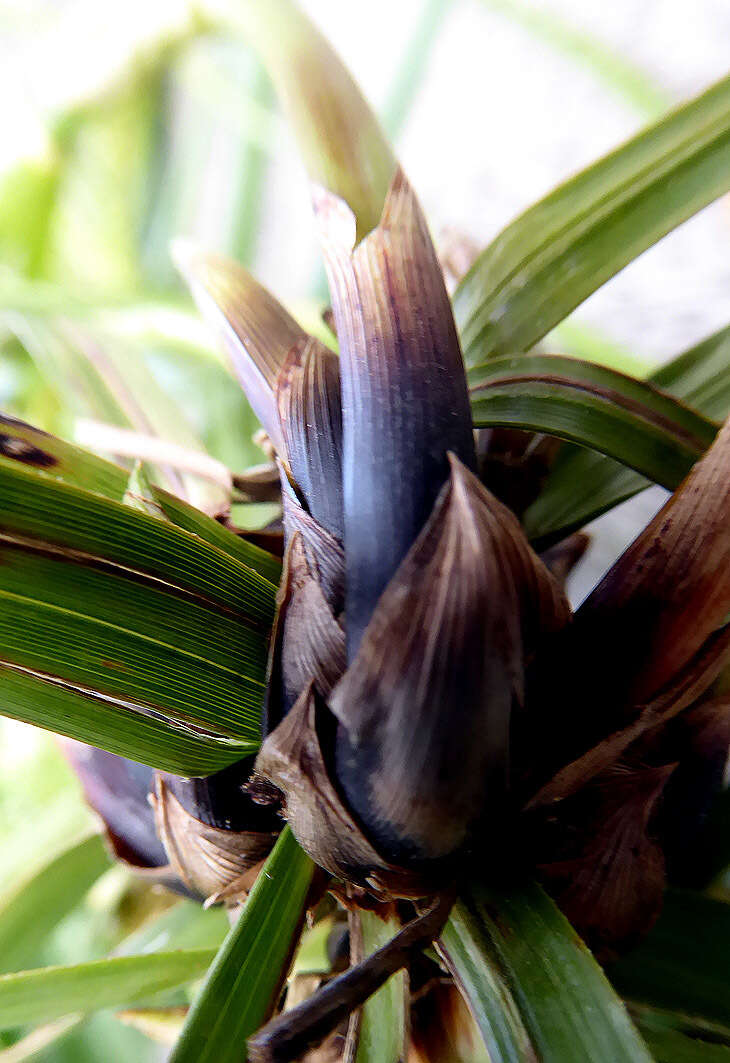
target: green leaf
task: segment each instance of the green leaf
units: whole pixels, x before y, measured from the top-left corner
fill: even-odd
[[[331,972],[332,964],[328,949],[328,941],[334,925],[334,918],[330,915],[318,920],[311,929],[304,929],[290,974],[290,980],[300,975],[327,974]]]
[[[147,999],[163,991],[179,987],[202,975],[216,955],[212,949],[192,949],[125,957],[116,957],[70,966],[51,967],[0,976],[0,1028],[7,1029],[28,1024],[47,1023],[66,1015],[123,1006]]]
[[[20,464],[32,468],[37,476],[84,489],[121,503],[129,483],[129,472],[118,465],[100,458],[88,451],[24,423],[0,416],[0,479],[4,469],[12,470]],[[153,485],[153,493],[162,515],[169,521],[259,573],[269,583],[277,585],[280,577],[281,565],[278,559],[250,544],[183,500]]]
[[[407,993],[406,972],[401,970],[391,977],[363,1006],[360,1019],[356,1063],[395,1063],[406,1058],[408,1016],[406,1008]],[[394,918],[385,920],[371,912],[363,910],[358,913],[362,934],[363,956],[369,955],[388,943],[400,929],[400,923]]]
[[[527,534],[542,545],[554,541],[649,486],[649,481],[637,473],[596,452],[565,446],[562,450],[538,498],[528,509],[523,518]],[[730,327],[727,327],[680,355],[651,375],[649,382],[689,404],[709,418],[723,421],[730,410]]]
[[[262,204],[270,158],[269,151],[253,137],[248,137],[242,148],[237,185],[238,196],[236,223],[234,227],[235,244],[232,250],[235,258],[244,263],[252,262],[262,220]],[[271,135],[273,95],[270,81],[260,64],[254,61],[254,69],[251,75],[250,100],[262,113],[269,116],[268,126],[269,142],[274,141]]]
[[[707,416],[720,421],[724,420],[730,409],[730,325],[707,338],[662,366],[650,376],[651,383],[690,403]]]
[[[63,685],[54,677],[0,665],[0,698],[3,715],[43,728],[175,774],[190,776],[205,776],[240,760],[256,748],[256,744],[249,742],[235,742],[224,737],[148,715],[132,704],[115,702],[74,684]]]
[[[458,902],[454,907],[440,938],[439,948],[457,984],[466,998],[485,1044],[491,1063],[520,1063],[535,1056],[533,1046],[505,977],[495,962],[481,920],[472,916],[466,903]]]
[[[730,995],[728,991],[730,976],[730,904],[713,900],[698,893],[672,890],[666,894],[664,909],[654,928],[639,946],[610,969],[609,974],[616,988],[627,998],[633,1002],[676,1011],[723,1027],[730,1039]]]
[[[684,1029],[685,1024],[680,1016],[653,1012],[642,1008],[635,1013],[635,1021],[650,1049],[656,1063],[730,1063],[730,1044],[722,1041],[721,1036],[714,1030]]]
[[[145,437],[174,444],[193,455],[205,453],[202,443],[188,422],[186,411],[165,392],[146,363],[141,345],[102,327],[92,320],[13,312],[7,312],[0,317],[21,341],[45,377],[53,382],[67,409],[78,418],[86,418],[134,431]],[[226,486],[174,467],[161,459],[157,465],[159,479],[172,490],[189,498],[194,504],[211,511],[223,508],[229,501],[230,493]]]
[[[64,1039],[68,1034],[82,1026],[85,1020],[83,1016],[75,1015],[69,1015],[53,1023],[41,1025],[6,1048],[0,1049],[0,1063],[25,1063],[29,1060],[37,1060],[41,1058],[40,1053]]]
[[[605,453],[669,488],[675,488],[716,436],[718,426],[650,385],[610,369],[576,359],[550,355],[524,355],[495,359],[468,372],[474,427],[510,426],[553,435]]]
[[[187,531],[122,504],[59,482],[28,465],[44,460],[36,455],[16,455],[9,460],[0,457],[0,531],[7,537],[32,539],[47,545],[73,550],[158,578],[190,592],[203,601],[224,606],[249,622],[257,623],[268,631],[273,618],[275,585],[252,567],[269,556],[241,540],[239,548],[250,560],[250,566]],[[125,476],[122,495],[128,481]]]
[[[128,474],[124,469],[32,426],[11,418],[0,417],[1,440],[0,451],[0,471],[12,461],[22,461],[24,453],[26,461],[34,467],[39,475],[46,475],[65,483],[121,501],[127,484]]]
[[[0,539],[0,609],[4,622],[0,630],[0,662],[92,689],[104,697],[143,706],[163,717],[215,731],[238,741],[259,742],[259,716],[265,682],[266,634],[231,614],[151,580],[119,570],[102,568],[97,561],[67,555],[45,556],[33,545],[16,546]]]
[[[383,123],[391,138],[396,139],[402,131],[416,99],[445,18],[451,9],[451,0],[423,0],[416,24],[399,61],[399,65],[382,111]]]
[[[467,992],[471,1008],[494,1060],[523,1060],[534,1055],[545,1063],[582,1063],[586,1060],[637,1063],[651,1060],[649,1054],[596,961],[546,894],[537,885],[517,886],[498,891],[473,882],[460,894],[441,940],[455,975]],[[512,1002],[533,1048],[527,1048]],[[508,1003],[504,1009],[496,1002],[501,998]],[[492,996],[496,987],[499,997]]]
[[[95,834],[74,843],[50,859],[0,897],[0,971],[4,972],[19,969],[32,963],[45,938],[56,925],[78,905],[91,886],[112,864],[100,835]]]
[[[482,253],[454,293],[453,304],[467,365],[474,365],[493,356],[527,350],[609,278],[685,220],[730,188],[730,78],[726,78],[562,185],[511,223]]]
[[[141,285],[139,235],[143,226],[154,159],[153,149],[164,106],[164,49],[150,48],[145,62],[118,79],[112,91],[101,92],[93,104],[57,125],[56,139],[62,159],[44,269],[49,277],[62,280],[68,288],[93,292],[101,297],[131,290]]]
[[[205,908],[195,901],[182,900],[128,935],[114,950],[114,955],[130,955],[155,951],[169,951],[175,949],[219,948],[230,928],[226,911],[222,906]]]
[[[59,178],[59,160],[56,153],[49,151],[45,157],[21,162],[4,173],[0,181],[0,261],[29,275],[37,273],[42,267],[47,244],[49,226],[54,210]]]
[[[45,448],[6,442],[0,459],[0,541],[12,563],[0,567],[0,592],[4,616],[11,618],[0,637],[0,692],[3,713],[178,774],[205,774],[235,761],[258,748],[268,635],[273,617],[275,586],[234,554],[260,559],[268,557],[220,529],[210,537],[229,536],[237,546],[226,553],[194,534],[118,502],[53,479],[56,460]],[[190,517],[193,527],[201,521],[219,527],[201,514]],[[189,515],[196,512],[172,501],[171,507]]]
[[[253,44],[274,82],[296,137],[311,179],[344,199],[356,215],[358,236],[362,237],[378,224],[387,191],[395,171],[395,160],[371,110],[339,58],[309,19],[291,0],[267,0],[266,5],[254,0],[207,0],[202,9],[235,31],[240,32]]]
[[[246,1057],[245,1040],[264,1023],[276,1006],[302,925],[314,869],[312,862],[298,846],[291,832],[286,827],[259,875],[240,916],[217,955],[202,989],[189,1014],[181,1036],[170,1057],[170,1063],[237,1063]]]

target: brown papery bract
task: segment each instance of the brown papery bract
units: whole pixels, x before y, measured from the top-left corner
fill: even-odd
[[[341,541],[344,533],[344,522],[342,492],[342,420],[339,365],[339,358],[311,337],[307,342],[292,349],[277,378],[276,395],[282,438],[288,467],[300,493],[306,501],[309,513],[331,534]]]
[[[725,621],[730,610],[730,422],[725,423],[714,444],[634,543],[626,550],[576,615],[576,635],[584,633],[585,642],[610,630],[610,637],[605,647],[611,658],[611,668],[623,673],[635,704],[652,696],[682,670],[710,636]]]
[[[344,672],[346,665],[345,636],[324,594],[314,566],[308,561],[301,531],[294,531],[287,551],[282,579],[277,597],[277,618],[273,634],[267,698],[266,729],[270,730],[286,715],[304,689],[312,682],[321,696],[326,697]]]
[[[619,765],[598,778],[575,798],[561,807],[560,816],[547,836],[551,859],[540,867],[541,876],[571,922],[605,961],[636,942],[648,930],[660,912],[664,887],[664,858],[660,847],[650,830],[649,823],[654,807],[676,765],[640,768]]]
[[[239,381],[253,409],[279,454],[286,457],[275,396],[276,380],[292,349],[314,346],[324,354],[328,353],[326,348],[302,329],[280,303],[238,263],[222,256],[201,251],[183,241],[175,241],[173,252],[176,263],[187,282],[201,313],[223,343],[232,371]]]
[[[572,760],[570,792],[596,772],[580,777],[579,762],[600,761],[600,771],[609,766],[635,738],[687,708],[713,682],[726,661],[729,631],[721,631],[730,611],[730,421],[721,430],[711,448],[637,539],[632,543],[577,612],[574,623],[552,659],[532,678],[530,703],[536,708],[519,738],[522,762],[531,762],[535,780],[543,783]],[[554,801],[560,788],[551,783],[541,797]]]
[[[565,625],[571,611],[557,583],[530,548],[514,516],[481,486],[471,472],[452,456],[452,472],[428,522],[380,600],[354,662],[329,697],[329,709],[313,690],[305,694],[263,745],[256,769],[285,794],[287,817],[297,837],[314,859],[333,873],[374,892],[409,896],[430,890],[440,875],[436,865],[466,844],[470,830],[494,806],[503,820],[509,767],[509,736],[512,705],[522,699],[525,661],[546,634]]]

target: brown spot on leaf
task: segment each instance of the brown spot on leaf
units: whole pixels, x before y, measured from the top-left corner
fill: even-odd
[[[50,467],[58,464],[58,459],[54,456],[31,443],[19,437],[0,433],[0,455],[37,467]]]

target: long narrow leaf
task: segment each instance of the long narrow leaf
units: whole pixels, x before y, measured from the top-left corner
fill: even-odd
[[[469,1000],[481,1027],[494,1029],[495,1004],[485,1006],[485,998],[493,991],[494,977],[487,974],[487,985],[481,986],[473,958],[476,954],[487,971],[494,969],[513,1000],[537,1057],[547,1063],[582,1063],[586,1060],[610,1060],[614,1063],[648,1063],[650,1057],[625,1010],[594,959],[550,899],[535,884],[496,891],[472,882],[457,901],[445,938],[446,950],[456,975],[469,992],[471,986],[478,992]],[[498,1059],[523,1059],[531,1056],[509,1054],[519,1050],[518,1028],[508,1009],[502,1024]]]
[[[214,959],[215,951],[207,948],[154,953],[138,956],[118,957],[70,966],[51,967],[0,976],[0,1028],[5,1029],[28,1024],[46,1023],[66,1015],[134,1003],[164,991],[183,985],[200,976]]]
[[[395,160],[370,108],[334,51],[304,13],[290,0],[269,0],[264,4],[253,0],[206,0],[205,9],[247,37],[257,50],[275,84],[296,136],[306,165],[312,179],[347,202],[356,216],[358,236],[362,237],[378,224],[388,188],[395,171]]]
[[[238,761],[255,750],[257,741],[237,742],[223,735],[181,725],[148,712],[130,703],[114,701],[75,684],[62,684],[56,677],[0,664],[0,702],[3,715],[40,727],[165,771],[187,776],[205,776]]]
[[[0,632],[0,661],[76,683],[115,700],[139,704],[177,721],[211,728],[234,739],[256,742],[259,729],[257,716],[263,697],[266,658],[265,636],[227,612],[175,592],[158,583],[112,569],[105,569],[97,562],[65,556],[45,556],[38,550],[0,540],[0,610],[4,619]]]
[[[673,1014],[652,1013],[642,1009],[635,1014],[636,1024],[646,1041],[656,1063],[730,1063],[730,1044],[720,1031],[712,1028],[695,1028],[685,1021],[681,1015]]]
[[[203,445],[189,424],[185,411],[164,391],[147,365],[139,346],[88,321],[7,313],[2,318],[22,341],[46,377],[55,382],[66,407],[78,417],[92,418],[156,437],[195,453],[204,453]],[[162,461],[159,466],[162,482],[172,490],[188,497],[196,504],[213,511],[226,505],[230,498],[225,487],[179,471]]]
[[[557,10],[535,6],[526,0],[483,0],[486,7],[501,14],[521,27],[536,40],[560,53],[573,65],[579,65],[606,89],[620,97],[639,112],[651,117],[659,114],[669,106],[672,98],[660,86],[657,80],[629,59],[624,53],[613,48],[600,38],[579,27],[576,19],[561,17]]]
[[[527,350],[608,279],[686,219],[730,188],[730,78],[726,78],[692,101],[673,112],[555,190],[509,225],[481,254],[454,294],[453,302],[467,364],[473,365],[495,355]]]
[[[472,413],[475,427],[510,426],[550,434],[607,454],[667,487],[674,489],[712,441],[717,431],[717,425],[647,384],[615,371],[576,359],[547,355],[527,355],[495,359],[469,372]]]
[[[466,997],[489,1054],[490,1063],[521,1063],[535,1055],[533,1046],[505,977],[494,961],[488,944],[484,938],[484,929],[480,922],[471,915],[467,905],[457,902],[442,933],[439,947],[457,984]]]
[[[239,1063],[246,1058],[246,1039],[264,1023],[276,1006],[303,921],[314,865],[299,847],[287,827],[282,834],[259,876],[238,920],[221,947],[200,993],[189,1014],[181,1036],[170,1058],[170,1063]]]
[[[400,971],[391,977],[363,1006],[359,1020],[358,1039],[355,1063],[397,1063],[407,1057],[408,1016],[406,1011],[407,985],[405,971]],[[387,944],[401,928],[396,919],[385,920],[371,912],[361,911],[358,915],[361,929],[363,956],[369,955]]]
[[[451,0],[423,0],[417,21],[399,63],[399,67],[382,110],[383,123],[391,139],[397,139],[406,122],[421,85],[445,18],[451,9]]]
[[[673,1009],[723,1027],[730,1039],[730,905],[693,892],[671,891],[666,896],[664,909],[656,925],[642,944],[612,967],[609,974],[617,989],[631,1001],[666,1009]]]
[[[119,465],[101,458],[82,448],[12,418],[0,417],[0,479],[5,469],[11,471],[21,466],[46,479],[57,481],[121,502],[128,487],[129,473]],[[153,485],[152,490],[154,500],[159,507],[161,516],[253,569],[272,585],[278,583],[281,567],[278,560],[229,531],[219,523],[181,499]]]
[[[169,951],[175,949],[219,948],[230,928],[226,911],[222,906],[205,908],[195,901],[182,900],[127,936],[114,950],[114,955],[131,955],[156,951]]]
[[[0,457],[0,538],[10,563],[3,566],[0,585],[5,619],[0,640],[2,712],[146,763],[184,774],[204,774],[252,752],[258,746],[268,635],[273,614],[275,585],[237,557],[236,552],[257,562],[268,557],[233,538],[237,550],[226,552],[165,520],[52,478],[62,460],[28,439],[20,440],[6,427],[5,457]],[[191,526],[216,524],[201,515],[190,517]],[[91,461],[83,475],[94,476],[96,467]],[[184,514],[196,513],[181,503],[177,509]]]
[[[526,511],[524,521],[528,536],[544,544],[566,534],[649,486],[649,481],[633,470],[618,464],[602,454],[572,447],[564,447],[539,497]],[[648,382],[688,403],[708,418],[723,421],[730,410],[730,327],[727,327],[675,358],[652,375]]]
[[[5,463],[0,458],[0,533],[9,538],[27,538],[50,546],[72,550],[164,580],[188,591],[203,600],[220,604],[268,628],[273,616],[275,586],[257,572],[179,528],[127,506],[55,481],[16,461]]]
[[[38,949],[49,932],[70,912],[76,907],[94,882],[112,865],[100,835],[94,834],[72,844],[46,862],[25,879],[0,898],[0,971],[5,972],[31,965]]]

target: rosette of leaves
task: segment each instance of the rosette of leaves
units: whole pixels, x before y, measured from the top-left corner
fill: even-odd
[[[118,856],[189,895],[243,909],[186,1021],[172,1059],[294,1059],[313,1049],[361,1061],[405,1058],[409,1013],[419,1059],[474,1058],[478,1032],[491,1059],[646,1059],[649,1050],[592,957],[532,878],[537,877],[600,959],[611,962],[645,936],[659,916],[668,873],[685,878],[700,828],[720,788],[730,740],[726,674],[730,650],[730,425],[718,425],[729,405],[711,361],[728,348],[724,333],[645,382],[581,361],[529,351],[555,323],[625,263],[730,185],[730,88],[723,82],[538,204],[484,251],[450,299],[422,210],[363,98],[326,43],[294,6],[281,2],[236,8],[234,23],[252,37],[278,85],[307,162],[332,302],[331,346],[309,334],[240,265],[182,244],[175,257],[263,427],[280,479],[238,478],[253,497],[279,498],[282,519],[264,536],[233,535],[225,510],[215,522],[139,474],[127,475],[25,426],[8,423],[2,436],[3,541],[22,577],[33,575],[43,645],[8,635],[0,679],[6,710],[87,743],[69,750]],[[575,529],[653,480],[673,490],[670,499],[573,616],[562,585],[587,542]],[[281,994],[307,908],[334,921],[325,891],[349,911],[351,966],[317,973],[318,990],[306,996],[298,973]],[[662,1016],[678,1051],[692,1038],[721,1049],[730,1044],[727,1020],[718,1006],[689,1030]],[[63,655],[53,609],[72,616],[79,647],[116,626],[125,642]],[[10,576],[4,591],[22,633],[24,598]],[[648,1040],[666,1046],[655,1015],[638,1014]],[[663,1004],[634,985],[635,1001]]]

